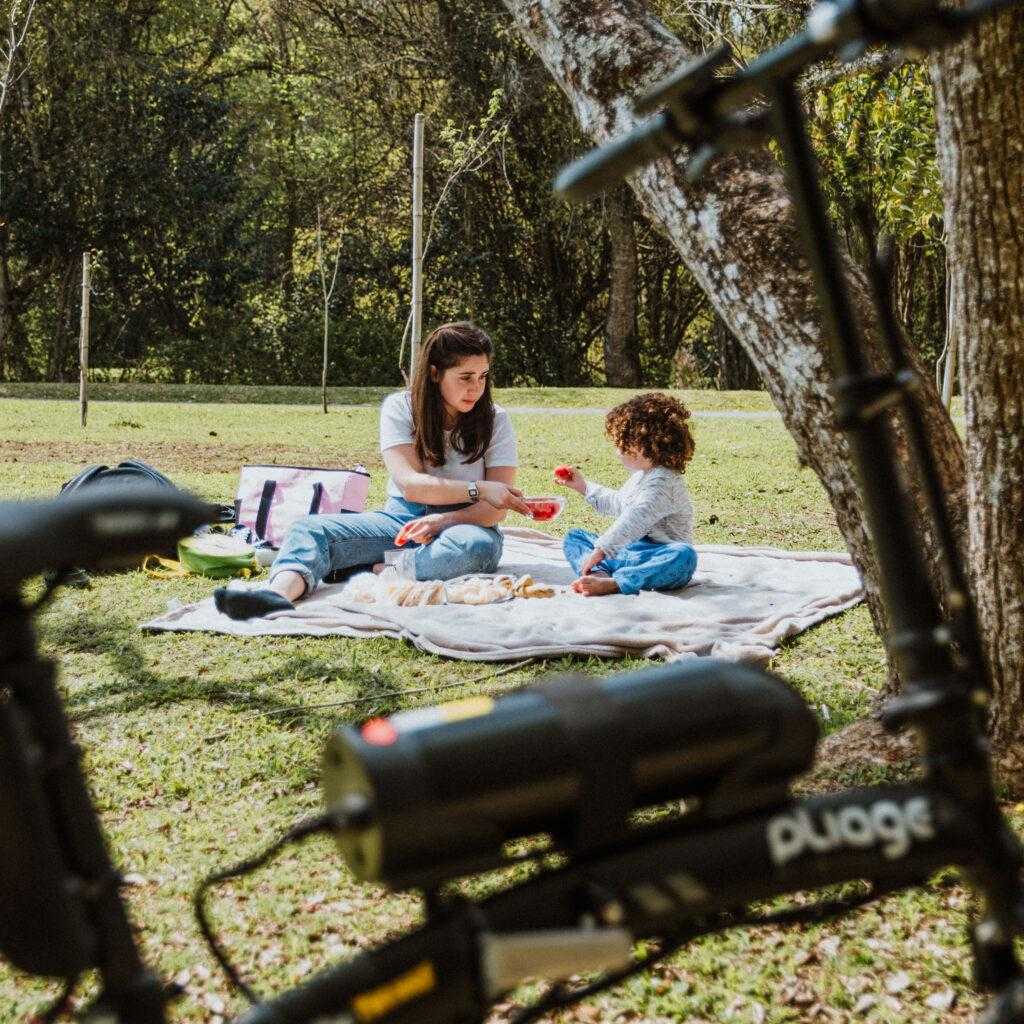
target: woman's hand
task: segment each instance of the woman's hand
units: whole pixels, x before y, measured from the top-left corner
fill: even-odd
[[[531,510],[523,499],[522,490],[495,480],[479,480],[477,484],[480,500],[486,502],[496,508],[513,510],[525,515],[531,515]]]
[[[397,546],[403,546],[408,543],[413,543],[424,545],[428,544],[441,532],[445,529],[447,524],[444,515],[439,513],[424,516],[411,520],[404,524],[396,540]]]
[[[557,483],[568,487],[576,491],[582,495],[586,493],[586,480],[578,470],[568,465],[558,465],[554,471],[554,477]]]

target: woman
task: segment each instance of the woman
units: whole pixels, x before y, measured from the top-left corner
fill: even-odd
[[[240,620],[294,607],[293,602],[311,593],[328,573],[364,567],[382,571],[386,553],[402,574],[417,579],[450,579],[464,574],[494,572],[501,557],[502,537],[496,527],[510,509],[529,515],[529,509],[514,484],[517,464],[516,442],[508,413],[493,404],[490,380],[491,341],[485,332],[467,321],[441,325],[422,343],[410,391],[388,395],[381,408],[380,445],[389,477],[384,511],[354,514],[308,516],[295,522],[272,566],[268,588],[253,590],[217,588],[214,600],[219,611]],[[400,551],[394,540],[401,530],[409,549]]]

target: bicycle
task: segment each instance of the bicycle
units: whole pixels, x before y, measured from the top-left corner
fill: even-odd
[[[467,721],[390,720],[394,735],[339,731],[324,763],[330,820],[350,868],[359,876],[424,889],[429,919],[423,929],[249,1010],[243,1024],[301,1022],[332,1012],[357,1021],[481,1021],[488,1005],[526,977],[601,971],[596,980],[571,990],[558,986],[513,1018],[521,1024],[615,984],[700,935],[738,926],[816,919],[848,911],[897,888],[920,884],[942,865],[958,864],[985,899],[985,911],[971,932],[978,986],[996,994],[984,1017],[986,1023],[1024,1021],[1024,980],[1012,943],[1024,925],[1021,845],[1001,815],[993,788],[982,719],[991,693],[970,594],[956,548],[881,269],[873,260],[873,283],[891,370],[871,372],[855,326],[795,85],[797,74],[821,58],[888,42],[921,51],[948,43],[1009,2],[998,0],[951,12],[928,0],[836,0],[813,7],[802,30],[737,73],[718,77],[729,51],[721,48],[670,77],[636,104],[648,121],[565,169],[554,187],[571,198],[588,198],[649,161],[689,145],[688,175],[694,180],[723,152],[773,137],[780,145],[832,351],[838,422],[848,432],[892,628],[888,644],[902,671],[905,691],[883,707],[882,720],[891,729],[913,726],[922,746],[922,780],[791,800],[787,785],[814,753],[815,729],[767,673],[756,680],[737,667],[662,668],[590,686],[568,680],[511,698]],[[760,693],[762,732],[753,729],[738,698],[734,717],[704,736],[734,745],[731,757],[681,744],[674,753],[690,767],[661,787],[622,734],[642,705],[636,695],[661,696],[657,711],[676,724],[690,724],[747,683]],[[467,752],[522,743],[539,758],[538,716],[559,723],[546,738],[572,768],[573,783],[558,773],[550,791],[529,774],[512,775],[518,788],[533,783],[546,814],[515,813],[515,787],[490,790],[469,775]],[[500,842],[532,831],[548,831],[569,862],[482,901],[467,903],[440,890],[445,881],[501,864]],[[941,546],[951,615],[944,621],[901,490],[890,430],[881,415],[899,406]],[[492,834],[466,838],[457,858],[421,840],[430,829],[454,825],[454,808],[488,806]],[[862,895],[758,915],[745,909],[747,903],[856,880],[870,881]],[[688,813],[668,824],[629,828],[629,814],[639,806],[670,798],[687,800]],[[659,943],[655,952],[635,962],[628,952],[639,939]],[[400,794],[404,784],[427,803],[422,816]],[[769,109],[749,111],[746,104],[766,95]],[[448,801],[428,797],[440,785]]]
[[[836,0],[813,9],[803,30],[731,77],[716,77],[722,50],[682,70],[640,102],[644,111],[666,105],[638,129],[571,167],[557,182],[562,191],[585,196],[682,143],[692,145],[691,174],[698,175],[718,152],[774,134],[784,155],[833,349],[839,414],[861,473],[865,509],[884,575],[883,595],[906,688],[882,710],[889,727],[911,725],[921,740],[924,777],[911,782],[793,799],[789,785],[810,764],[818,736],[814,714],[782,680],[755,668],[726,664],[670,665],[593,681],[566,677],[495,700],[477,698],[338,729],[324,753],[326,812],[300,823],[263,853],[206,880],[195,899],[203,930],[232,981],[255,1003],[239,1024],[283,1024],[327,1019],[374,1024],[481,1021],[496,1001],[526,978],[596,973],[593,981],[570,989],[558,983],[514,1017],[522,1024],[616,984],[698,937],[731,928],[814,920],[842,914],[900,888],[922,885],[937,868],[957,865],[985,898],[985,910],[971,931],[978,986],[996,995],[984,1016],[986,1024],[1024,1023],[1024,978],[1012,942],[1024,930],[1023,849],[1000,812],[992,782],[982,720],[991,690],[980,649],[977,624],[955,546],[877,266],[874,275],[893,369],[872,374],[860,350],[794,85],[795,75],[814,61],[854,44],[884,42],[926,47],[944,43],[1005,2],[946,12],[928,1]],[[262,1003],[231,966],[206,920],[203,899],[209,885],[255,870],[288,842],[332,830],[355,877],[424,891],[427,924]],[[900,489],[889,429],[879,416],[901,406],[943,552],[953,615],[943,620]],[[104,1002],[133,1024],[159,1024],[165,994],[123,943],[106,945],[108,962],[117,948],[131,962],[124,978],[109,961],[103,979],[115,991]],[[460,898],[447,884],[485,870],[528,862],[536,874],[479,901]],[[801,891],[866,881],[868,888],[847,897],[757,914],[747,905]],[[9,530],[0,534],[0,564],[17,564],[17,583],[41,561]],[[683,802],[683,811],[648,825],[635,821],[636,811],[664,801]],[[69,810],[50,795],[34,805],[35,820],[51,823]],[[539,833],[551,840],[510,856],[507,844]],[[0,751],[21,750],[24,729],[0,734]],[[0,933],[0,949],[9,956],[19,938],[16,929]],[[743,105],[764,93],[771,109],[748,114]],[[55,502],[34,513],[44,523],[56,522]],[[141,1014],[129,995],[137,987],[150,997]],[[88,899],[80,909],[86,931],[96,916]],[[632,951],[640,939],[655,948],[637,960]],[[10,796],[0,780],[0,822]],[[19,650],[31,655],[31,637],[22,637]],[[22,702],[24,685],[9,689]],[[38,841],[26,827],[21,841]]]
[[[72,568],[103,568],[136,564],[148,553],[168,547],[203,524],[217,521],[218,510],[174,489],[155,485],[123,486],[102,484],[52,501],[0,504],[0,953],[25,972],[67,980],[65,990],[42,1019],[53,1020],[67,1005],[78,977],[88,968],[98,968],[102,992],[90,1011],[93,1017],[133,1024],[153,1024],[164,1019],[163,1008],[174,993],[147,968],[140,955],[119,890],[121,879],[111,861],[80,765],[80,751],[73,740],[56,686],[56,665],[40,657],[31,619]],[[22,593],[25,580],[55,569],[41,597],[29,606]]]

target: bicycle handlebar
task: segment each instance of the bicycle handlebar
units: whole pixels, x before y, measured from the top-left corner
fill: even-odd
[[[669,155],[683,143],[699,148],[714,138],[714,153],[750,144],[752,135],[763,134],[761,119],[736,113],[775,82],[793,77],[828,55],[842,55],[872,45],[902,46],[912,50],[929,50],[959,38],[976,23],[996,11],[1018,4],[1022,0],[982,0],[961,11],[941,8],[932,0],[823,0],[809,11],[804,29],[727,78],[714,76],[731,54],[728,46],[720,47],[674,73],[635,102],[637,113],[648,113],[662,103],[665,107],[629,132],[584,155],[564,169],[554,181],[555,191],[574,201],[587,200],[659,156]],[[709,154],[704,152],[687,175],[691,180],[706,166]]]
[[[24,580],[50,569],[108,567],[127,564],[157,550],[165,549],[203,524],[217,521],[218,507],[201,501],[180,490],[156,485],[97,484],[81,492],[46,501],[0,503],[0,595],[13,595]]]

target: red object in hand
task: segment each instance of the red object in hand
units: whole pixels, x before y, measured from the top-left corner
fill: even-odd
[[[573,468],[567,465],[559,465],[554,470],[554,475],[556,479],[562,482],[569,482],[573,479],[574,472]]]
[[[529,498],[525,500],[531,511],[531,517],[538,521],[547,521],[556,517],[562,510],[564,503],[561,499],[551,498]]]
[[[396,742],[398,738],[397,730],[388,719],[377,717],[369,720],[362,726],[361,731],[362,738],[368,743],[378,746],[387,746]]]
[[[405,524],[400,530],[395,539],[396,546],[401,547],[407,543],[408,539],[408,526],[411,524]]]

